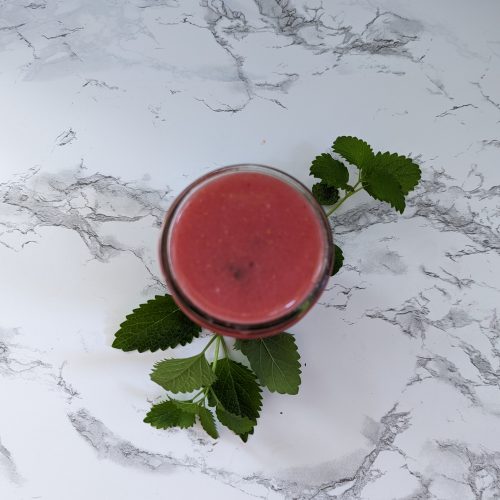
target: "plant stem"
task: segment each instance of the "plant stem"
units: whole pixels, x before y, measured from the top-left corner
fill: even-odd
[[[225,340],[224,337],[221,336],[222,344],[224,350],[225,356],[225,357],[229,359],[229,351]]]
[[[361,183],[361,182],[360,178],[353,187],[353,191],[347,192],[343,198],[342,198],[328,210],[326,212],[326,216],[329,217],[335,211],[349,198],[355,194],[363,189],[362,187],[357,188]]]
[[[189,400],[186,400],[190,402],[195,402],[195,399],[199,397],[200,395],[204,395],[205,391],[205,389],[202,389]]]
[[[213,335],[211,339],[207,344],[203,350],[202,353],[205,353],[206,351],[210,346],[217,338],[218,337],[217,335]]]
[[[219,335],[214,335],[214,338],[216,338],[215,350],[214,354],[214,358],[212,362],[212,368],[213,372],[215,372],[219,356],[219,350],[221,342],[222,337]]]
[[[211,387],[209,388],[207,388],[211,393],[216,402],[217,405],[221,405],[222,406],[220,402],[220,401]]]
[[[213,372],[215,372],[216,367],[219,356],[219,352],[221,340],[221,336],[214,334],[210,341],[206,345],[202,352],[203,353],[209,348],[211,344],[215,342],[214,358],[211,364]],[[207,387],[202,389],[192,397],[189,401],[194,402],[198,397],[203,396],[197,403],[199,403],[205,399],[210,387]]]

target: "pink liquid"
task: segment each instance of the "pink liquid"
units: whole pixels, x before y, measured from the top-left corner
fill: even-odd
[[[297,308],[311,293],[324,268],[325,250],[325,238],[322,223],[306,198],[296,189],[284,181],[267,174],[252,172],[234,172],[213,179],[195,190],[185,202],[172,226],[169,248],[172,272],[180,289],[195,306],[211,316],[223,321],[242,324],[253,324],[274,320]]]

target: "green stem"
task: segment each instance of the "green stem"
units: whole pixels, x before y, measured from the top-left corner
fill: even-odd
[[[358,187],[361,183],[361,182],[360,178],[353,187],[353,191],[347,192],[343,198],[342,198],[328,210],[326,212],[326,216],[328,217],[333,214],[333,212],[337,210],[346,200],[363,189],[363,187]]]
[[[221,336],[222,344],[224,351],[225,357],[229,359],[230,358],[229,353],[229,351],[225,340],[223,336],[222,338]]]
[[[186,400],[190,402],[195,402],[195,401],[200,395],[204,395],[205,391],[205,389],[202,389],[189,400]]]
[[[222,403],[221,405],[220,401],[216,395],[212,388],[208,388],[216,402],[217,407],[218,405],[222,406]]]
[[[217,364],[219,357],[219,353],[221,341],[222,337],[219,335],[214,335],[214,336],[210,343],[214,342],[215,340],[214,360],[213,358],[211,365],[212,367],[212,371],[215,372]],[[206,398],[210,389],[210,385],[200,391],[197,395],[203,394],[203,398],[198,402],[204,401]]]
[[[214,354],[214,358],[212,362],[212,368],[213,372],[215,372],[219,356],[219,351],[222,337],[219,335],[215,335],[214,338],[216,338],[215,350]]]
[[[215,342],[215,347],[214,358],[212,362],[212,370],[215,371],[219,355],[219,351],[221,339],[219,335],[214,334],[201,353],[205,353],[211,344]],[[205,399],[208,393],[209,387],[202,389],[197,393],[188,401],[192,402],[196,402],[194,401],[201,396],[204,396],[197,402],[199,403]]]
[[[217,335],[213,335],[211,339],[207,344],[203,350],[202,353],[205,353],[206,351],[210,346],[217,338],[218,337]]]

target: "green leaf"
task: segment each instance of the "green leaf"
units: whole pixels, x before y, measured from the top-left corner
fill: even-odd
[[[199,335],[201,328],[183,314],[169,295],[156,297],[141,305],[126,317],[126,321],[121,324],[119,330],[115,335],[115,339],[112,346],[123,351],[130,351],[135,350],[142,352],[149,350],[153,352],[159,349],[163,350],[185,344],[190,342]]]
[[[378,200],[387,202],[402,214],[405,207],[405,200],[402,188],[395,175],[384,168],[369,168],[363,176],[363,187],[372,197]]]
[[[217,379],[212,386],[212,389],[219,402],[225,410],[240,416],[245,416],[253,420],[258,418],[261,405],[261,389],[253,372],[243,365],[237,362],[227,358],[222,358],[217,364],[215,372]]]
[[[328,186],[345,189],[349,180],[349,173],[347,167],[341,162],[333,158],[330,154],[325,153],[316,157],[313,161],[310,168],[310,175],[320,179]]]
[[[214,392],[209,394],[209,401],[211,406],[221,407],[227,412],[242,417],[246,417],[255,424],[260,412],[262,399],[261,394],[261,389],[253,372],[241,364],[227,358],[223,358],[217,363],[216,372],[217,379],[210,389]],[[245,442],[248,433],[239,435]]]
[[[248,418],[248,417],[236,415],[225,410],[221,405],[216,408],[216,413],[220,423],[227,427],[235,433],[239,435],[243,435],[247,434],[252,431],[256,423],[255,421]]]
[[[194,403],[187,401],[171,400],[172,403],[183,412],[190,413],[195,415],[199,414],[199,409],[201,408],[198,403]]]
[[[312,191],[313,195],[318,202],[322,205],[332,205],[339,200],[339,192],[337,188],[329,186],[323,181],[312,185]]]
[[[383,170],[392,174],[400,184],[403,194],[406,195],[416,187],[421,177],[421,171],[418,165],[411,159],[407,157],[399,155],[395,153],[392,154],[388,152],[382,153],[378,152],[370,162],[370,167],[377,170]]]
[[[168,359],[156,363],[150,376],[152,380],[161,386],[165,389],[174,393],[183,392],[190,392],[198,388],[210,386],[214,382],[215,377],[205,357],[204,352],[192,357],[177,359]]]
[[[340,136],[335,141],[333,145],[333,150],[344,158],[350,163],[361,169],[365,168],[365,164],[371,160],[373,156],[372,148],[364,141],[355,137],[349,136]]]
[[[218,433],[215,424],[214,418],[212,412],[198,403],[194,403],[183,401],[172,400],[175,406],[176,406],[181,410],[186,413],[197,415],[203,428],[211,437],[215,439],[218,437]]]
[[[198,412],[200,423],[205,431],[213,438],[215,439],[219,437],[218,431],[217,430],[212,412],[206,408],[200,406]]]
[[[343,266],[344,258],[343,253],[340,247],[336,245],[334,245],[334,264],[331,276],[333,276],[338,273],[338,272],[341,268]]]
[[[238,435],[245,444],[248,440],[249,435],[252,435],[254,432],[255,427],[253,427],[249,432],[241,434]]]
[[[262,385],[267,387],[272,392],[277,392],[283,394],[297,394],[301,381],[300,376],[301,372],[299,359],[300,357],[293,335],[286,333],[280,334],[260,339],[244,340],[237,340],[235,344],[235,348],[239,349],[248,359],[252,368],[256,374]]]
[[[172,427],[189,428],[195,423],[195,414],[182,408],[177,401],[169,400],[152,406],[151,410],[150,410],[143,421],[159,429],[164,429]]]

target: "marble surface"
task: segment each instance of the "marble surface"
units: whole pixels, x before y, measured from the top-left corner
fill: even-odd
[[[193,0],[0,0],[0,495],[2,499],[248,499],[500,499],[500,57],[500,3],[459,1]],[[141,422],[151,402],[163,394],[147,377],[153,363],[166,353],[123,353],[109,347],[122,317],[139,303],[164,290],[155,256],[160,222],[173,197],[190,181],[217,166],[248,161],[275,165],[309,184],[308,167],[314,155],[327,150],[335,136],[349,134],[363,137],[377,149],[410,154],[420,162],[424,179],[402,216],[362,195],[347,202],[332,221],[347,262],[313,311],[294,329],[304,362],[302,388],[297,398],[266,394],[258,430],[246,445],[225,430],[215,442],[198,429],[158,431]],[[192,353],[205,339],[178,351]]]

